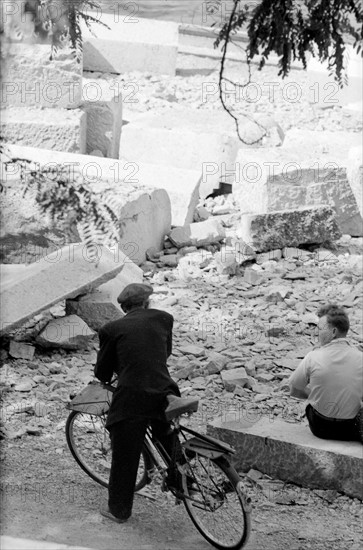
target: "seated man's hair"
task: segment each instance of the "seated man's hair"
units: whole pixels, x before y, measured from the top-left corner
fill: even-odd
[[[319,318],[326,316],[328,323],[331,327],[336,327],[340,334],[346,335],[349,329],[350,325],[348,316],[344,308],[341,307],[336,304],[327,304],[320,308],[317,314]]]

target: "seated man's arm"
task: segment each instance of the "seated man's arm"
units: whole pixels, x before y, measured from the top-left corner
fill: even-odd
[[[97,357],[97,361],[94,370],[95,377],[99,379],[102,383],[109,383],[112,378],[115,366],[117,363],[117,358],[115,344],[114,340],[110,336],[107,331],[101,328],[99,334],[100,348]]]
[[[308,398],[308,392],[304,390],[300,390],[290,385],[290,394],[291,396],[299,399],[303,399],[303,400]]]
[[[310,381],[309,372],[309,354],[303,360],[292,375],[290,377],[288,383],[289,383],[290,393],[291,396],[300,399],[307,399],[309,395],[309,390],[308,386]]]

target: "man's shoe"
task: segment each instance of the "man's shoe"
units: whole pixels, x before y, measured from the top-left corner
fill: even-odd
[[[124,523],[128,521],[128,518],[118,518],[111,513],[108,507],[101,507],[100,511],[101,515],[117,523]]]

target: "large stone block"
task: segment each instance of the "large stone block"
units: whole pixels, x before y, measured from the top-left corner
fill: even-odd
[[[101,285],[88,294],[80,297],[76,300],[67,300],[66,308],[67,314],[75,314],[82,318],[87,324],[91,328],[98,331],[103,325],[112,320],[123,317],[123,314],[117,301],[117,297],[126,286],[131,283],[141,283],[143,280],[143,271],[137,266],[125,255],[120,250],[117,253],[119,263],[123,266],[122,271],[113,279]]]
[[[153,171],[154,187],[150,185],[151,181],[148,169],[145,165],[139,170],[137,165],[103,158],[69,154],[32,148],[9,146],[9,152],[13,158],[25,158],[39,164],[40,168],[50,163],[52,167],[57,166],[65,168],[70,182],[81,182],[86,181],[93,192],[103,198],[110,197],[119,216],[120,223],[118,248],[136,264],[142,263],[146,258],[147,248],[163,249],[165,235],[170,232],[171,222],[171,209],[169,195],[157,185],[159,180],[170,178],[170,172],[166,169],[161,177],[155,166]],[[46,242],[46,236],[53,232],[61,232],[62,228],[54,226],[46,216],[41,216],[35,201],[29,195],[24,199],[19,183],[20,167],[15,165],[14,170],[4,173],[4,182],[7,188],[7,193],[2,195],[2,234],[4,238],[31,233]],[[177,176],[180,182],[184,181],[181,171]],[[184,211],[188,208],[184,205]]]
[[[102,247],[99,264],[91,263],[83,244],[72,244],[58,250],[56,253],[44,257],[31,265],[1,266],[1,323],[0,332],[5,332],[20,325],[37,314],[64,299],[74,297],[87,292],[94,287],[104,283],[116,276],[122,270],[122,266],[114,262],[114,255],[108,250]]]
[[[7,50],[7,55],[2,68],[1,97],[1,107],[7,107],[11,106],[24,107],[29,106],[51,108],[64,108],[71,109],[79,107],[82,101],[82,63],[78,63],[72,53],[68,49],[58,51],[57,55],[50,59],[51,50],[49,44],[10,44]]]
[[[238,149],[241,145],[237,137],[233,120],[224,113],[212,112],[205,110],[179,109],[181,110],[171,110],[161,115],[145,114],[132,121],[123,128],[120,150],[120,158],[125,158],[131,161],[162,165],[168,165],[183,169],[197,170],[203,175],[200,187],[200,196],[205,197],[219,187],[219,182],[228,180],[229,174],[233,173],[233,168]]]
[[[137,71],[158,74],[175,75],[178,45],[178,23],[142,19],[130,16],[122,17],[115,15],[102,14],[99,19],[110,28],[99,25],[93,25],[94,36],[84,24],[82,29],[83,45],[83,56],[84,70],[121,74],[127,72]]]
[[[280,420],[264,418],[254,423],[248,421],[248,417],[237,416],[214,421],[207,428],[207,433],[232,445],[237,451],[234,459],[237,469],[246,472],[252,468],[260,471],[270,476],[305,487],[327,490],[331,489],[363,500],[363,481],[362,472],[363,464],[362,445],[358,442],[344,442],[320,439],[311,434],[309,427],[305,425],[287,423]]]
[[[95,151],[99,151],[103,156],[118,159],[122,126],[122,113],[123,107],[121,90],[123,85],[117,81],[112,83],[102,80],[83,79],[83,104],[82,109],[87,113],[87,126],[86,149],[87,154],[92,155]]]
[[[322,243],[338,239],[341,235],[336,219],[334,211],[329,207],[324,206],[322,207],[306,208],[298,210],[272,212],[264,214],[247,214],[242,217],[239,232],[240,237],[247,243],[255,248],[258,252],[265,252],[279,248],[290,247],[295,247],[304,244],[309,244]]]
[[[89,328],[87,324],[77,315],[70,315],[68,316],[51,320],[40,333],[36,338],[36,342],[44,348],[59,348],[73,350],[82,349],[87,347],[95,336],[95,332]]]
[[[44,149],[52,149],[57,151],[86,154],[86,114],[78,109],[71,110],[53,109],[34,109],[22,107],[18,108],[11,107],[1,112],[1,131],[4,141],[10,143]]]
[[[277,149],[241,149],[237,157],[236,170],[233,186],[233,193],[242,213],[263,213],[273,211],[289,210],[321,205],[329,205],[335,209],[338,224],[342,233],[360,237],[363,233],[362,218],[352,186],[347,174],[349,144],[359,142],[359,135],[353,135],[353,139],[345,135],[338,138],[334,135],[322,136],[321,143],[314,143],[315,138],[312,132],[304,133],[295,132],[287,139],[290,145]],[[353,176],[352,181],[357,181]]]

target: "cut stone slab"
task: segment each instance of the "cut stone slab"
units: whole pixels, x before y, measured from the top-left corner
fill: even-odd
[[[239,367],[239,368],[227,370],[222,372],[221,373],[222,380],[226,391],[233,391],[238,386],[243,387],[249,384],[250,379],[244,367]]]
[[[303,244],[316,243],[320,243],[336,240],[342,236],[338,226],[334,212],[331,207],[323,206],[321,207],[307,208],[296,210],[272,212],[264,214],[254,214],[242,216],[239,232],[241,237],[245,242],[254,247],[256,251],[265,252],[278,248],[291,247],[296,247]]]
[[[1,106],[7,108],[13,106],[21,107],[28,106],[51,108],[58,108],[73,109],[79,107],[82,101],[82,62],[78,63],[71,51],[65,49],[59,50],[51,61],[49,44],[25,44],[13,43],[8,49],[5,62],[3,63],[1,89]]]
[[[141,283],[143,280],[143,271],[125,255],[118,251],[119,259],[119,263],[122,264],[122,271],[111,280],[101,285],[85,296],[80,297],[78,300],[67,300],[66,309],[67,314],[75,314],[82,318],[91,329],[98,331],[102,326],[108,322],[124,316],[117,301],[117,297],[128,284],[133,283]]]
[[[106,24],[109,28],[99,25],[93,27],[94,36],[84,23],[82,27],[83,49],[83,63],[85,71],[121,74],[136,71],[174,76],[176,72],[176,66],[179,36],[177,23],[143,19],[130,16],[123,17],[116,15],[102,13],[99,18],[101,22]]]
[[[114,257],[108,249],[102,247],[100,260],[97,266],[90,262],[85,252],[85,246],[81,244],[73,244],[60,249],[54,254],[43,258],[38,262],[28,265],[1,265],[1,322],[0,333],[6,332],[20,325],[37,314],[64,299],[74,297],[87,292],[94,287],[104,283],[116,276],[122,269],[122,265],[115,264]]]
[[[291,130],[287,135],[284,146],[280,148],[266,148],[263,152],[260,148],[240,149],[237,156],[235,173],[233,181],[233,194],[241,213],[263,213],[273,211],[289,210],[323,205],[332,206],[335,210],[338,223],[342,233],[354,236],[363,236],[362,216],[358,206],[359,198],[355,193],[349,177],[349,172],[352,163],[347,161],[350,148],[363,148],[359,134],[345,132],[337,133],[329,132],[295,131]]]
[[[78,349],[86,348],[95,336],[95,332],[89,328],[87,324],[77,315],[70,315],[65,317],[51,320],[36,338],[36,342],[43,347],[47,348]]]
[[[217,220],[209,219],[203,222],[199,222],[172,229],[169,235],[169,239],[176,247],[181,248],[187,246],[203,246],[220,242],[226,237],[225,230]]]
[[[236,415],[212,422],[207,427],[207,433],[232,445],[237,451],[234,459],[236,468],[247,473],[252,467],[272,477],[306,487],[320,489],[333,489],[352,497],[363,499],[363,480],[362,476],[363,460],[363,448],[360,442],[345,442],[318,439],[314,436],[307,425],[287,423],[280,420],[264,418],[254,423],[248,422],[246,417],[238,419]]]
[[[9,355],[14,358],[26,359],[27,360],[32,360],[34,356],[35,350],[34,346],[20,342],[15,341],[11,341],[10,344],[9,351]]]
[[[165,235],[169,233],[171,225],[171,208],[169,194],[157,184],[166,181],[170,186],[173,176],[182,187],[186,174],[182,171],[163,169],[157,167],[139,166],[116,160],[15,146],[8,146],[9,154],[14,158],[26,158],[42,167],[50,164],[65,168],[70,181],[78,182],[86,181],[94,193],[104,198],[110,198],[115,209],[119,209],[120,229],[119,249],[138,265],[146,259],[146,250],[153,247],[157,250],[163,249]],[[46,242],[45,237],[55,230],[62,231],[59,227],[54,228],[50,220],[41,215],[35,201],[29,197],[23,198],[19,180],[21,167],[17,164],[3,174],[7,192],[1,197],[2,205],[2,234],[9,237],[26,234],[36,235]],[[179,196],[183,208],[177,211],[180,217],[192,215],[192,211],[182,191]],[[195,173],[191,175],[196,188],[199,178],[195,179]]]
[[[219,187],[220,180],[225,181],[227,174],[231,174],[240,144],[232,119],[223,113],[211,112],[205,110],[177,109],[158,115],[147,113],[140,116],[124,127],[122,137],[120,149],[120,158],[125,158],[131,161],[162,165],[170,165],[180,169],[196,170],[203,175],[200,187],[200,196],[205,197]]]
[[[122,115],[123,107],[121,90],[122,88],[122,83],[116,80],[111,84],[103,80],[93,80],[83,78],[83,101],[82,110],[87,114],[87,124],[86,153],[91,156],[94,151],[100,151],[104,157],[119,159],[120,144],[122,124]]]
[[[1,112],[1,131],[4,141],[14,144],[29,146],[36,148],[85,154],[86,152],[86,114],[78,109],[69,110],[55,109],[43,109],[20,107],[10,107]]]

